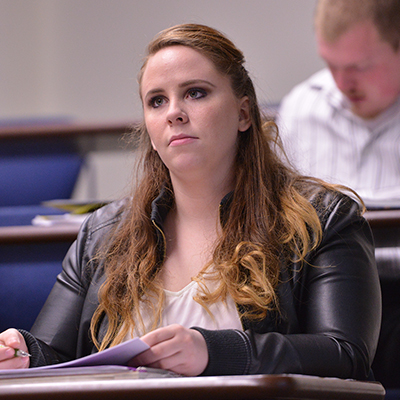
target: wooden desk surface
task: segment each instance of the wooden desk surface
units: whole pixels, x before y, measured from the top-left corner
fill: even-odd
[[[73,123],[60,123],[39,125],[18,125],[7,127],[0,127],[0,140],[9,139],[40,138],[63,137],[69,137],[90,136],[106,134],[107,135],[123,135],[131,131],[134,124],[134,121],[122,121],[124,122],[96,123],[83,122]]]
[[[16,244],[40,242],[47,242],[74,241],[78,233],[80,226],[79,224],[66,224],[64,225],[59,225],[46,227],[29,225],[27,226],[6,226],[0,227],[0,244]]]
[[[294,375],[259,375],[181,378],[159,378],[143,379],[132,376],[128,373],[123,374],[51,377],[0,379],[0,400],[18,399],[31,400],[46,399],[75,400],[106,399],[173,400],[228,400],[289,399],[293,400],[316,399],[326,400],[331,399],[366,400],[373,400],[384,399],[385,390],[382,385],[378,383]]]
[[[372,228],[389,227],[400,227],[400,209],[388,209],[386,210],[375,210],[367,211],[364,215],[368,221]]]
[[[2,244],[36,242],[63,241],[73,241],[77,236],[79,229],[79,225],[68,224],[49,227],[31,226],[6,226],[0,227],[0,244]],[[387,228],[400,228],[400,209],[398,210],[391,210],[369,211],[365,212],[365,217],[370,224],[372,229]]]
[[[375,245],[378,248],[400,247],[400,209],[388,209],[386,210],[373,210],[365,212],[365,217],[369,223],[374,237]]]

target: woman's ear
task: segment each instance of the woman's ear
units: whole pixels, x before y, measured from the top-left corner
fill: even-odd
[[[240,132],[244,132],[248,130],[251,125],[250,112],[250,108],[249,99],[246,95],[240,100],[239,107],[240,105],[239,112],[239,130]]]

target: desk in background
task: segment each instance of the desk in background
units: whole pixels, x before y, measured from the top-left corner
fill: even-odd
[[[67,242],[70,244],[76,239],[80,226],[77,224],[66,224],[64,225],[56,225],[47,227],[45,226],[35,226],[31,225],[25,226],[8,226],[0,227],[0,245],[35,243],[48,243]]]
[[[46,214],[46,208],[39,205],[44,201],[56,199],[67,199],[71,196],[86,155],[91,151],[98,148],[98,139],[111,138],[114,143],[118,138],[131,131],[132,122],[108,123],[75,123],[70,121],[44,120],[37,119],[33,121],[11,121],[11,123],[0,123],[0,185],[2,189],[0,195],[0,295],[0,331],[10,327],[16,327],[29,330],[49,293],[61,268],[62,261],[69,247],[77,235],[78,227],[69,226],[46,228],[28,226],[37,214]]]
[[[389,209],[387,210],[366,211],[365,216],[371,227],[375,243],[375,254],[379,273],[381,281],[394,282],[400,282],[400,209]]]
[[[369,223],[373,232],[375,241],[376,247],[387,247],[400,246],[400,209],[388,209],[386,210],[373,210],[365,212],[365,217]]]
[[[0,227],[0,244],[11,243],[34,242],[43,241],[50,242],[66,240],[73,241],[76,237],[79,230],[79,226],[72,224],[66,224],[64,225],[58,225],[47,227],[34,226],[30,225],[24,226],[14,226]],[[386,232],[400,232],[400,209],[398,210],[366,211],[365,217],[369,223],[374,234],[378,240],[384,244],[390,244],[391,241],[400,242],[400,235],[397,239]]]
[[[115,150],[122,150],[119,139],[132,131],[135,123],[126,121],[111,123],[97,123],[65,121],[39,120],[35,121],[15,121],[5,125],[0,123],[0,186],[4,188],[0,195],[0,206],[37,205],[44,201],[56,199],[68,199],[76,188],[77,179],[88,170],[88,159],[93,152]],[[83,195],[91,198],[96,196],[93,190]],[[89,181],[93,187],[93,182]]]
[[[376,210],[366,212],[365,217],[369,222],[374,236],[376,249],[375,254],[380,280],[382,293],[382,324],[379,342],[375,358],[372,367],[376,379],[383,383],[386,388],[396,389],[397,391],[392,394],[392,390],[388,391],[387,399],[399,399],[400,385],[400,209],[388,209],[386,210]]]
[[[6,126],[0,126],[0,140],[17,140],[35,138],[43,138],[50,139],[63,137],[74,138],[105,135],[116,135],[121,136],[130,131],[133,125],[133,121],[110,123],[105,122],[101,123],[80,122],[76,123],[72,122],[53,122],[47,123],[43,119],[44,123],[37,122],[33,124],[22,123],[20,124],[16,123]]]
[[[32,226],[6,226],[0,227],[0,302],[0,332],[11,327],[29,330],[36,318],[56,280],[57,275],[62,271],[62,261],[64,257],[75,238],[79,229],[79,225],[71,225],[47,227],[40,227]]]

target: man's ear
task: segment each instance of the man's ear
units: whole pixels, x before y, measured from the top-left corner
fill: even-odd
[[[240,132],[244,132],[248,130],[251,125],[250,112],[250,107],[249,100],[247,96],[245,96],[240,100],[239,117],[239,130]]]

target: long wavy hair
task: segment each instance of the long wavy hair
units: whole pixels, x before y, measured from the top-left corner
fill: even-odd
[[[228,293],[239,307],[241,319],[260,320],[270,311],[279,308],[276,293],[282,262],[303,261],[308,251],[316,247],[321,237],[320,221],[308,198],[323,187],[296,173],[283,159],[275,123],[262,118],[253,84],[245,67],[243,54],[232,42],[214,28],[196,24],[182,24],[163,31],[148,45],[148,52],[138,77],[140,83],[149,58],[163,48],[179,45],[187,46],[199,52],[213,62],[218,71],[230,78],[233,90],[238,98],[248,95],[251,112],[251,128],[239,135],[234,175],[236,179],[229,210],[224,217],[222,232],[215,245],[209,262],[204,269],[212,265],[212,277],[216,283],[215,290],[209,291],[204,284],[204,275],[200,274],[197,278],[202,289],[196,299],[203,307],[225,299]],[[137,147],[140,154],[139,165],[140,176],[122,223],[115,231],[101,259],[107,277],[99,293],[99,305],[92,319],[91,332],[93,340],[100,350],[119,343],[136,327],[143,327],[143,321],[139,310],[144,307],[153,315],[154,329],[160,321],[163,304],[163,290],[157,276],[163,261],[158,249],[155,229],[150,218],[152,202],[164,188],[174,194],[168,170],[152,147],[144,123],[136,131]],[[97,336],[99,327],[104,317],[108,318],[108,327],[104,337],[99,340]]]

